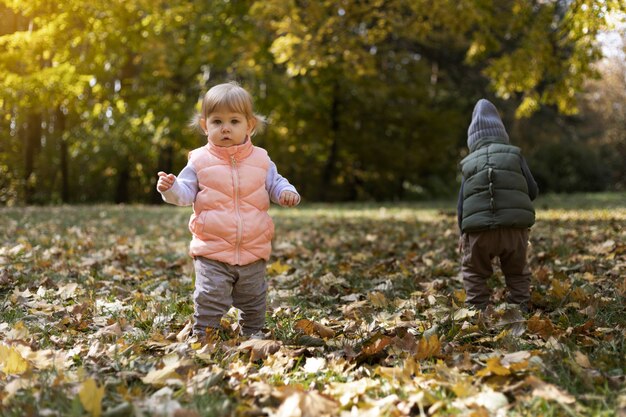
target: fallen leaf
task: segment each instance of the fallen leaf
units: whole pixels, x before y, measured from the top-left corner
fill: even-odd
[[[576,402],[575,398],[569,394],[563,391],[557,387],[551,384],[545,382],[534,376],[528,376],[525,380],[527,384],[533,387],[532,396],[543,398],[549,400],[553,400],[565,404],[572,404]]]
[[[365,343],[358,356],[362,358],[373,356],[381,352],[390,344],[391,344],[393,339],[387,336],[379,334],[375,334],[372,338],[365,342]]]
[[[309,392],[296,392],[286,398],[275,413],[271,414],[272,417],[327,417],[336,415],[339,410],[338,404],[332,399],[315,391]]]
[[[0,364],[2,364],[2,372],[9,375],[19,375],[24,373],[29,370],[30,366],[29,362],[24,359],[19,352],[11,347],[3,345],[0,345]]]
[[[93,378],[89,378],[81,384],[79,391],[79,398],[84,409],[94,417],[100,417],[102,410],[101,405],[104,394],[104,386],[99,387]]]
[[[374,291],[367,294],[368,299],[374,307],[381,308],[386,307],[389,303],[383,292],[378,291]]]
[[[511,374],[510,370],[502,365],[500,357],[494,356],[487,360],[486,367],[480,370],[475,374],[478,376],[485,376],[494,375],[505,376]]]
[[[527,327],[530,333],[536,334],[541,336],[544,340],[548,340],[554,333],[555,329],[551,321],[549,320],[540,319],[538,316],[534,316],[527,320]]]
[[[554,298],[558,300],[562,300],[565,296],[569,290],[570,286],[567,280],[556,279],[556,274],[554,279],[551,280],[552,285],[550,293]],[[566,274],[561,274],[564,275]]]
[[[453,320],[458,321],[464,320],[468,318],[470,318],[476,315],[477,311],[473,309],[463,308],[461,308],[454,312],[453,316]]]
[[[189,359],[180,359],[177,354],[172,354],[163,358],[164,366],[159,369],[153,369],[141,380],[146,384],[160,386],[173,383],[177,383],[181,380],[182,376],[181,374],[184,369],[193,365],[193,361]]]
[[[586,355],[579,351],[576,351],[574,354],[575,360],[577,364],[583,368],[589,369],[593,367],[592,366],[589,359]]]
[[[517,351],[519,352],[510,353],[503,356],[500,362],[505,366],[509,366],[512,364],[522,362],[527,360],[531,357],[531,353],[527,351]]]
[[[250,350],[250,361],[256,361],[260,359],[263,359],[272,354],[278,351],[282,345],[281,341],[267,340],[252,339],[242,343],[238,349],[241,351],[246,350]]]
[[[499,410],[505,409],[509,404],[507,397],[504,394],[490,390],[486,390],[475,395],[460,399],[457,400],[452,403],[453,406],[463,411],[474,411],[469,416],[481,417],[483,416],[488,417],[491,415],[500,415]]]
[[[418,342],[416,354],[414,356],[416,360],[422,360],[432,356],[438,355],[441,349],[441,345],[437,334],[434,334],[428,338],[424,337]]]
[[[310,373],[316,373],[320,371],[326,367],[326,359],[322,358],[306,358],[306,360],[305,364],[303,368],[305,372]]]
[[[281,275],[287,272],[291,269],[291,265],[284,264],[277,260],[268,266],[267,270],[267,274],[270,276]]]
[[[304,319],[300,319],[295,324],[294,328],[302,331],[308,335],[312,335],[316,334],[323,338],[331,338],[335,336],[335,332],[328,327],[316,322],[310,320]]]

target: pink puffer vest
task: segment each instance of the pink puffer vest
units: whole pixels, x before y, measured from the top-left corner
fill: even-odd
[[[197,174],[199,189],[193,208],[194,212],[188,225],[193,236],[190,246],[190,255],[199,256],[234,265],[245,265],[260,259],[268,260],[271,252],[271,242],[274,232],[274,225],[268,213],[270,201],[265,185],[270,160],[265,150],[254,146],[249,139],[244,144],[230,147],[220,147],[209,144],[190,153],[189,158]]]

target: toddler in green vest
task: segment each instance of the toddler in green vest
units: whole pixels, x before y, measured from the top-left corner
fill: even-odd
[[[508,292],[507,302],[519,305],[523,311],[528,311],[531,273],[526,262],[529,230],[535,221],[535,214],[532,202],[538,194],[537,185],[519,148],[509,144],[509,137],[495,106],[487,100],[481,98],[475,106],[468,132],[469,155],[461,161],[462,180],[457,209],[459,226],[461,230],[462,273],[466,292],[466,303],[482,310],[489,306],[491,293],[486,280],[493,274],[492,260],[497,257],[504,275]]]

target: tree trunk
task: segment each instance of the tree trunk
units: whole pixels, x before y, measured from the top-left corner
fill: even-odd
[[[164,146],[159,154],[157,167],[158,171],[163,171],[167,173],[172,173],[173,167],[173,148],[171,144],[168,144]],[[161,194],[156,190],[156,183],[152,190],[151,197],[151,202],[154,204],[158,204],[162,202]]]
[[[124,203],[128,203],[129,199],[128,191],[129,187],[130,173],[128,165],[128,160],[127,163],[121,168],[118,179],[115,198],[115,203],[119,204]]]
[[[42,131],[41,124],[42,118],[40,113],[30,113],[27,117],[26,129],[22,131],[25,133],[24,142],[24,198],[26,204],[32,204],[34,201],[34,197],[36,185],[35,168],[35,158],[41,147],[41,135]]]
[[[63,203],[68,203],[70,199],[69,184],[68,155],[68,145],[64,134],[66,127],[66,116],[61,107],[58,107],[56,111],[56,116],[55,131],[58,135],[59,141],[60,163],[61,185],[61,199]]]
[[[333,87],[331,108],[330,111],[330,130],[331,144],[327,160],[322,173],[322,183],[318,193],[321,200],[330,200],[330,191],[332,187],[332,181],[335,171],[338,155],[338,141],[340,125],[339,111],[339,94],[340,94],[338,81],[336,81]]]

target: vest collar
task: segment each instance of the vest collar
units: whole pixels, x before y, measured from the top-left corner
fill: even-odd
[[[253,145],[250,137],[247,137],[244,143],[228,147],[223,147],[214,145],[209,142],[205,147],[209,152],[220,159],[229,160],[229,161],[234,158],[236,161],[240,161],[246,158],[251,154],[253,149]]]
[[[473,152],[479,149],[494,143],[505,144],[509,144],[509,142],[506,138],[500,137],[490,136],[486,136],[488,137],[483,137],[474,141],[472,145],[469,149],[470,152]]]

